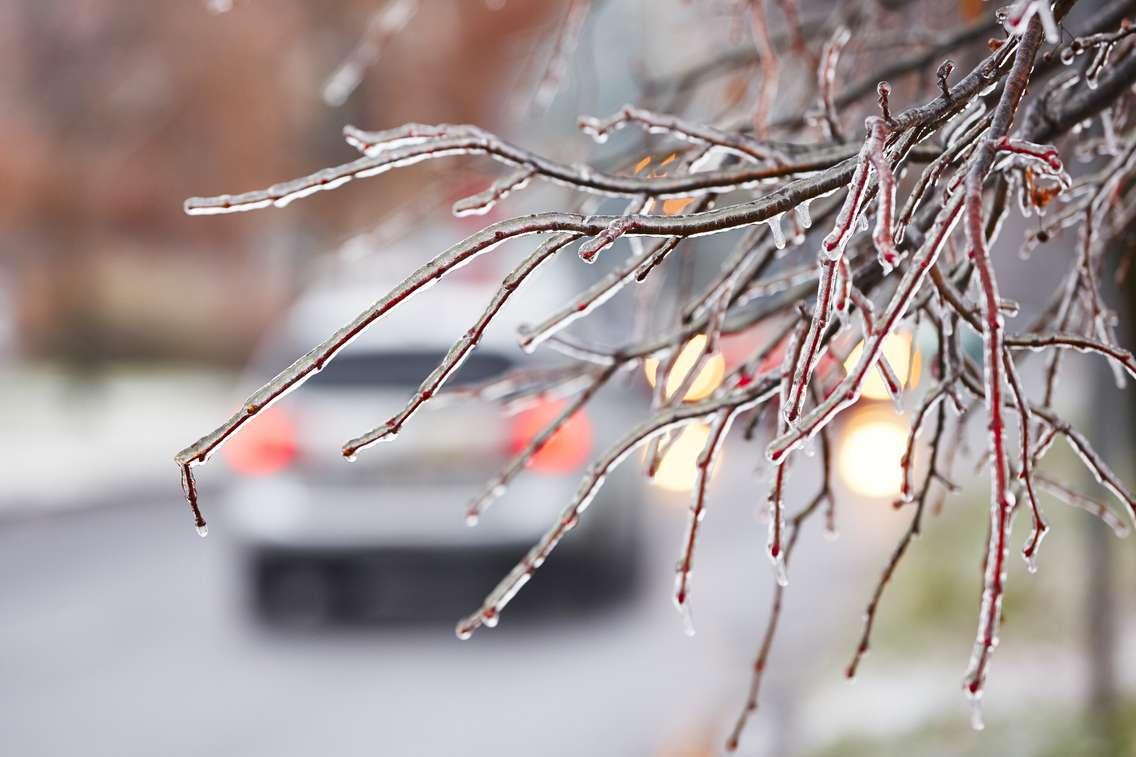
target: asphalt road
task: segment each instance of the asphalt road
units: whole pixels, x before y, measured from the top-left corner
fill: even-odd
[[[698,556],[694,595],[697,635],[688,639],[670,601],[674,565],[685,513],[686,499],[651,505],[644,585],[639,595],[611,610],[548,622],[511,625],[507,612],[500,627],[459,643],[450,626],[406,629],[376,628],[295,633],[272,631],[251,621],[245,607],[238,556],[217,516],[207,541],[196,537],[181,503],[174,500],[96,509],[0,525],[0,751],[13,755],[334,755],[424,754],[663,755],[716,753],[744,695],[773,582],[764,553],[765,527],[753,515],[761,490],[739,468],[736,483],[721,483]],[[788,611],[777,651],[793,662],[771,668],[764,705],[743,754],[779,753],[795,740],[794,711],[802,687],[822,669],[829,679],[854,629],[847,624],[862,593],[842,589],[856,577],[831,573],[828,558],[804,560],[793,573],[794,590],[833,594],[806,613]],[[829,642],[837,627],[841,646],[831,659],[809,652]],[[814,533],[800,555],[833,550]]]

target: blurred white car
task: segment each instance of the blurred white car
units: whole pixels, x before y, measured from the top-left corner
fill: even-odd
[[[498,404],[466,397],[428,402],[394,440],[363,450],[351,464],[339,454],[344,441],[384,422],[403,405],[485,307],[501,279],[473,265],[393,310],[298,390],[269,409],[227,445],[225,458],[236,474],[228,499],[233,527],[246,554],[256,609],[265,619],[286,621],[355,620],[453,620],[472,609],[552,523],[573,494],[586,464],[635,419],[622,387],[612,385],[550,442],[472,529],[465,524],[466,504],[558,410],[549,400],[510,415]],[[612,477],[574,530],[509,610],[511,617],[544,604],[569,609],[622,594],[633,585],[639,558],[637,512],[646,494],[630,471]],[[357,275],[365,281],[326,280],[301,299],[249,368],[250,387],[264,381],[357,314],[397,282]],[[543,270],[520,289],[446,387],[487,380],[519,364],[541,365],[541,356],[525,356],[516,345],[516,325],[537,320],[570,300],[575,288]]]

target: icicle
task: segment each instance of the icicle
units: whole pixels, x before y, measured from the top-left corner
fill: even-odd
[[[766,222],[769,228],[772,240],[775,247],[779,250],[785,249],[787,244],[783,229],[781,224],[783,213],[779,213],[769,218]]]
[[[812,222],[809,206],[811,201],[807,199],[794,207],[793,211],[796,218],[797,222],[803,229],[807,229],[811,228]]]
[[[772,563],[777,584],[783,588],[788,586],[789,582],[787,574],[787,567],[785,562],[783,552],[776,558],[772,559]]]
[[[680,560],[675,569],[675,577],[673,599],[674,604],[681,618],[685,635],[690,636],[695,636],[690,597],[685,588],[689,585],[693,573],[689,570],[684,570],[684,563]]]
[[[795,214],[791,221],[790,226],[789,242],[791,246],[796,247],[802,245],[806,238],[806,230],[798,223]]]
[[[1122,365],[1113,360],[1109,360],[1108,363],[1113,372],[1114,382],[1118,390],[1125,390],[1127,386],[1127,376],[1125,370]]]
[[[1097,51],[1087,69],[1086,75],[1084,80],[1089,89],[1095,90],[1099,85],[1100,74],[1104,71],[1109,57],[1112,51],[1113,44],[1107,44],[1101,46]]]
[[[1122,151],[1116,134],[1113,113],[1113,109],[1109,108],[1102,111],[1100,119],[1101,121],[1102,133],[1106,147],[1106,152],[1110,155],[1120,155]]]
[[[977,731],[984,730],[985,726],[983,716],[981,701],[981,691],[970,696],[971,715],[970,722],[973,729]]]
[[[682,614],[684,634],[689,637],[693,637],[696,633],[692,618],[692,614],[689,605],[685,605]]]
[[[1024,218],[1030,218],[1032,215],[1032,203],[1030,199],[1028,190],[1025,185],[1024,181],[1017,177],[1016,173],[1012,175],[1011,183],[1017,191],[1014,192],[1017,202],[1019,211]]]

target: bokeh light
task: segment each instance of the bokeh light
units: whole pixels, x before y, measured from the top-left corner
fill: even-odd
[[[694,368],[705,348],[707,340],[705,335],[699,334],[692,338],[682,349],[668,377],[665,392],[666,399],[670,399],[679,389],[688,375]],[[689,402],[699,400],[707,396],[719,386],[725,374],[725,362],[721,353],[713,353],[705,362],[683,397],[683,401]],[[656,377],[660,361],[655,358],[648,358],[644,363],[644,369],[648,381],[653,388],[656,384]]]
[[[906,449],[908,429],[901,416],[888,410],[853,411],[841,432],[837,444],[836,467],[839,478],[853,493],[870,498],[894,497],[899,495],[902,483],[901,461]]]
[[[655,475],[651,480],[654,485],[664,490],[674,492],[690,491],[695,486],[698,471],[697,463],[709,436],[710,428],[707,424],[696,423],[684,427],[671,445],[666,450]],[[719,454],[711,471],[712,476],[723,457]]]
[[[883,354],[899,378],[902,387],[914,387],[918,385],[922,366],[922,358],[918,350],[913,348],[913,339],[910,333],[901,332],[889,334],[883,342]],[[861,390],[861,397],[874,400],[889,399],[890,395],[878,369],[873,368],[864,379]],[[859,342],[852,350],[844,361],[845,370],[850,372],[858,362],[863,352],[863,342]]]

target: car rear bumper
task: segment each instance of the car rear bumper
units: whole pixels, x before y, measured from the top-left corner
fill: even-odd
[[[316,486],[295,478],[244,482],[230,492],[228,509],[243,559],[247,562],[253,605],[262,618],[298,625],[336,621],[359,622],[452,622],[472,611],[554,522],[575,491],[575,477],[528,479],[504,496],[474,529],[464,524],[464,505],[470,493],[468,487],[425,486],[402,489],[392,487],[342,488]],[[510,617],[575,611],[626,594],[633,584],[640,560],[638,518],[641,491],[616,483],[604,490],[526,588],[510,607]]]
[[[329,623],[453,623],[475,608],[531,545],[519,544],[477,549],[454,549],[397,548],[333,550],[264,547],[248,553],[251,602],[262,620],[289,625],[313,625]],[[637,583],[639,552],[630,545],[625,551],[600,555],[579,550],[567,550],[552,557],[508,607],[511,621],[590,611],[628,595]]]

